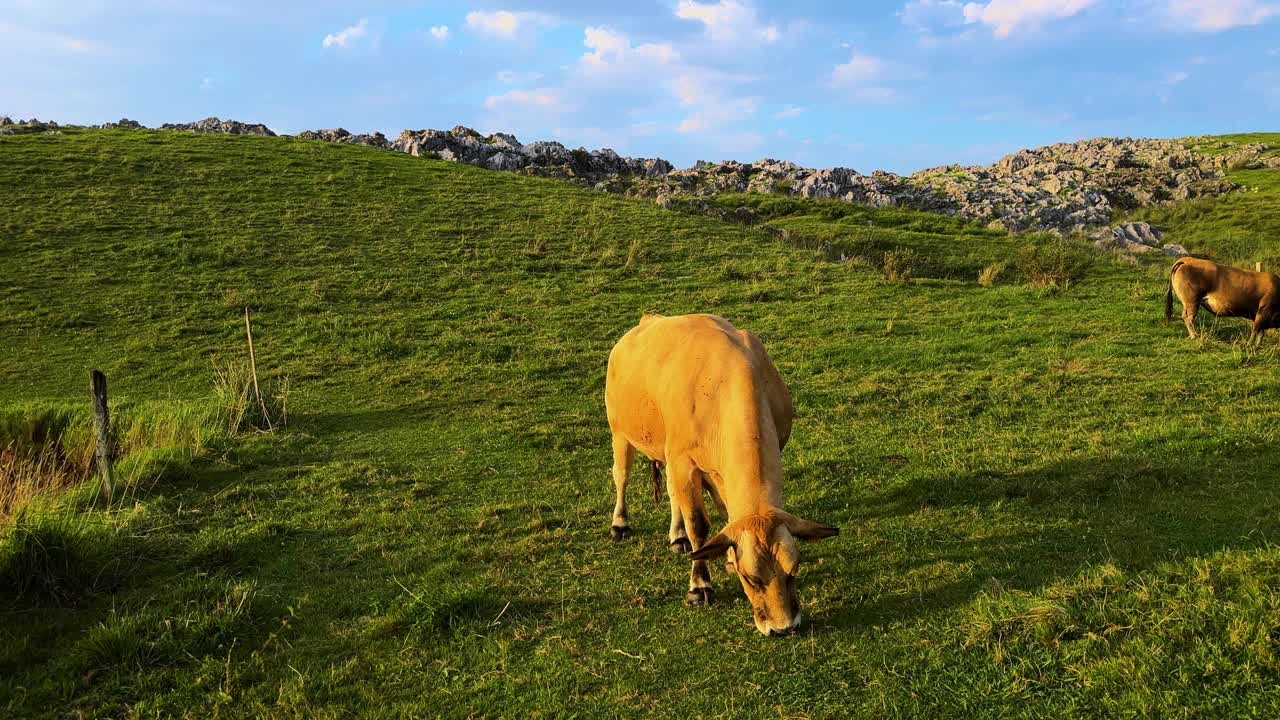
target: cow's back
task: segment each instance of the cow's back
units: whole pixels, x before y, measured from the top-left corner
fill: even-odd
[[[632,445],[651,458],[664,460],[669,438],[679,443],[689,443],[712,434],[725,402],[756,402],[755,397],[745,398],[727,388],[766,386],[770,390],[768,403],[773,417],[785,411],[785,427],[776,428],[783,443],[790,430],[790,398],[781,379],[759,342],[749,333],[735,329],[728,321],[710,314],[667,317],[648,315],[616,344],[610,355],[606,383],[606,408],[611,431],[624,435]]]

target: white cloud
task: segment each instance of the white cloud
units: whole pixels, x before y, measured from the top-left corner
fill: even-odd
[[[753,115],[757,112],[759,105],[759,98],[749,97],[748,98],[728,99],[716,98],[707,102],[701,109],[686,117],[677,127],[677,132],[684,133],[718,131]]]
[[[850,60],[833,68],[828,83],[832,88],[847,91],[854,97],[861,100],[873,102],[885,102],[897,99],[900,95],[897,91],[885,84],[888,73],[888,66],[883,60],[877,57],[860,53],[855,50],[851,55]]]
[[[495,76],[496,80],[503,84],[522,84],[535,82],[543,77],[543,73],[533,72],[519,73],[515,71],[505,69],[497,72]]]
[[[864,86],[880,78],[884,72],[884,62],[878,58],[873,56],[860,54],[855,51],[848,62],[835,66],[831,76],[831,85],[838,87],[847,87]]]
[[[1176,26],[1201,32],[1219,32],[1236,27],[1258,25],[1273,17],[1280,16],[1280,5],[1252,0],[1167,0],[1166,12]]]
[[[773,43],[780,39],[781,33],[775,25],[765,25],[761,23],[753,6],[734,0],[721,0],[715,3],[701,3],[694,0],[680,0],[675,13],[678,18],[701,22],[708,37],[715,43],[723,44],[752,41],[761,41],[767,44]]]
[[[200,90],[206,92],[216,89],[217,83],[213,77],[202,77],[199,87]]]
[[[495,11],[491,12],[473,11],[465,16],[466,26],[472,31],[486,36],[510,40],[525,32],[532,32],[553,25],[555,20],[547,15],[535,12],[523,12]]]
[[[624,154],[635,152],[645,152],[650,149],[648,141],[642,144],[635,142],[649,138],[665,128],[659,122],[643,121],[612,128],[604,128],[597,126],[575,127],[556,127],[551,130],[551,136],[573,145],[580,144],[588,148],[607,147]]]
[[[326,35],[322,44],[324,48],[337,47],[346,47],[351,43],[367,36],[368,34],[368,18],[361,18],[356,24],[345,28],[337,32]]]
[[[648,101],[661,106],[672,101],[690,110],[676,128],[681,133],[704,132],[724,129],[755,113],[759,105],[758,99],[733,97],[725,92],[741,79],[709,67],[684,62],[676,48],[668,43],[650,43],[634,44],[627,34],[601,27],[587,27],[584,32],[584,45],[589,51],[581,56],[570,81],[582,85],[572,90],[574,96],[599,90],[612,94],[630,88],[646,88],[659,91],[659,96],[649,96]]]
[[[360,18],[360,21],[350,27],[345,27],[336,32],[330,32],[329,35],[324,36],[324,47],[346,47],[348,43],[358,40],[362,37],[369,35],[369,18]]]
[[[903,24],[919,32],[930,34],[937,29],[962,25],[965,21],[964,4],[958,0],[913,0],[905,5],[898,15]]]
[[[806,108],[793,105],[789,105],[770,116],[774,119],[788,119],[796,117],[805,112]]]
[[[541,88],[532,90],[513,90],[503,94],[487,97],[484,103],[485,108],[492,111],[501,110],[520,110],[557,111],[565,109],[564,96],[557,88]]]
[[[443,43],[449,39],[450,35],[450,28],[446,25],[441,25],[437,26],[432,26],[429,30],[430,35],[436,40]]]
[[[103,50],[101,46],[83,38],[41,31],[0,21],[0,47],[11,50],[46,52],[50,51],[68,53],[91,53]]]
[[[1190,73],[1183,71],[1178,71],[1169,74],[1166,78],[1165,84],[1171,86],[1176,86],[1186,81],[1190,77]]]
[[[991,0],[986,3],[968,2],[963,9],[965,22],[970,24],[979,23],[992,27],[997,38],[1007,38],[1019,30],[1038,28],[1043,23],[1049,20],[1069,18],[1096,4],[1098,0]]]
[[[648,71],[661,66],[668,66],[678,60],[679,56],[674,47],[668,44],[642,44],[634,47],[626,34],[601,27],[587,27],[584,32],[584,45],[591,51],[581,56],[578,67],[587,75],[624,75]]]

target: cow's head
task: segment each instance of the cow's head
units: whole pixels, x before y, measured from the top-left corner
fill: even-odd
[[[799,570],[800,558],[796,540],[815,541],[838,535],[838,529],[796,517],[778,509],[768,513],[744,518],[732,523],[691,555],[693,560],[708,560],[727,554],[753,608],[754,621],[759,632],[768,636],[789,634],[799,627],[801,620],[800,606],[795,590],[795,580]]]

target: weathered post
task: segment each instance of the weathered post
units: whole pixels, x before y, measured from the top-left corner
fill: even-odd
[[[1261,261],[1259,261],[1255,263],[1255,269],[1258,273],[1263,271],[1263,265]]]
[[[113,450],[110,433],[110,421],[108,407],[107,379],[100,370],[91,370],[91,393],[96,441],[95,453],[101,481],[101,492],[109,502],[112,498],[115,482],[113,464]]]

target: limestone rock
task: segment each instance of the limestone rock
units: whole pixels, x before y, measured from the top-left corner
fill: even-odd
[[[273,137],[277,135],[263,124],[248,124],[233,120],[223,121],[216,117],[210,117],[195,122],[175,124],[163,124],[160,129],[192,132],[196,133],[211,134],[252,135],[259,136]]]

